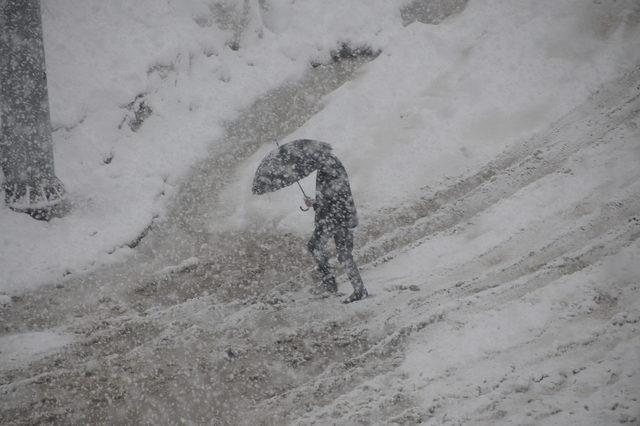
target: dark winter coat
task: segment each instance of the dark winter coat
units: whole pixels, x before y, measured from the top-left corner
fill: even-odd
[[[355,228],[358,223],[357,213],[346,171],[341,162],[335,156],[331,155],[329,159],[322,168],[318,170],[316,180],[316,199],[313,205],[315,212],[315,220],[316,226],[329,229],[340,227]]]

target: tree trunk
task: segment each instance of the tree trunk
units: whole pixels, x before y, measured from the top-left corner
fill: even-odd
[[[49,219],[54,207],[60,204],[64,197],[64,187],[54,173],[53,145],[51,131],[42,26],[39,0],[0,0],[0,165],[6,178],[3,184],[6,204],[13,210],[26,212],[39,219]]]

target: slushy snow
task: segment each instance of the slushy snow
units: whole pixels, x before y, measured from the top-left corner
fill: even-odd
[[[255,2],[220,2],[220,8],[207,1],[84,1],[53,0],[43,5],[43,23],[57,175],[67,188],[72,210],[65,216],[43,224],[0,207],[0,236],[2,244],[0,290],[14,292],[58,280],[72,273],[86,272],[103,264],[121,261],[131,252],[129,245],[156,218],[162,217],[180,179],[186,176],[191,165],[207,155],[207,149],[221,141],[224,122],[231,120],[260,95],[302,75],[312,62],[326,62],[342,42],[363,43],[375,50],[385,44],[394,28],[400,27],[401,19],[398,7],[384,2],[329,2],[291,5],[283,1],[270,1],[266,10]],[[238,39],[239,51],[229,47]],[[145,110],[142,102],[152,112],[135,115]],[[139,125],[135,121],[148,115]],[[246,14],[244,3],[251,6]]]
[[[286,424],[636,424],[640,418],[640,216],[640,9],[636,1],[473,1],[437,25],[406,21],[399,2],[363,1],[250,2],[245,15],[233,15],[233,2],[225,2],[237,24],[221,26],[208,2],[148,2],[47,1],[45,19],[57,172],[71,193],[72,213],[44,224],[0,207],[2,280],[0,310],[4,323],[0,420],[90,422],[106,418],[115,423],[211,422]],[[349,173],[362,224],[355,230],[357,258],[371,298],[345,307],[337,299],[309,294],[314,282],[304,242],[312,230],[312,214],[298,211],[301,196],[296,186],[259,197],[249,191],[256,165],[274,146],[266,143],[238,164],[210,205],[220,207],[207,216],[206,230],[195,236],[191,253],[146,275],[136,268],[73,281],[81,273],[133,258],[138,249],[129,247],[152,222],[162,229],[173,199],[194,164],[223,143],[225,123],[232,122],[260,96],[307,73],[311,63],[325,63],[343,42],[381,53],[356,71],[350,80],[321,100],[321,110],[280,142],[307,137],[330,142]],[[56,401],[29,408],[38,392],[56,392]],[[136,128],[142,100],[152,111]],[[339,290],[350,292],[350,283],[339,275]],[[300,183],[313,194],[314,175]],[[51,352],[62,351],[64,363],[59,367]],[[42,374],[51,380],[29,380]]]

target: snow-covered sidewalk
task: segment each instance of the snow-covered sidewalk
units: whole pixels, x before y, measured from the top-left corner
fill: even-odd
[[[333,15],[360,6],[358,20],[310,25],[327,3],[298,1],[292,10],[301,21],[279,21],[275,1],[269,33],[244,50],[195,55],[192,66],[158,81],[158,91],[149,95],[157,111],[173,111],[169,95],[181,96],[185,84],[192,101],[210,70],[207,61],[239,61],[251,81],[275,57],[287,56],[291,68],[271,67],[274,85],[299,74],[307,67],[309,40],[323,39],[318,31],[341,27],[332,34],[384,48],[379,57],[356,72],[353,79],[324,99],[322,110],[285,139],[309,137],[330,141],[350,174],[362,224],[356,231],[357,254],[371,298],[345,307],[337,297],[311,295],[315,283],[305,245],[312,218],[297,211],[299,196],[295,187],[262,197],[250,196],[250,180],[256,164],[271,144],[243,154],[216,192],[198,200],[202,205],[179,205],[169,214],[179,218],[189,206],[187,225],[205,225],[191,240],[175,241],[177,233],[162,227],[145,263],[86,276],[71,274],[64,283],[0,299],[1,341],[11,349],[0,355],[0,422],[165,423],[302,424],[363,423],[376,424],[635,424],[640,418],[640,302],[638,257],[640,253],[640,14],[634,1],[490,1],[471,1],[462,13],[436,26],[415,23],[402,28],[401,17],[382,2],[331,2]],[[83,264],[96,256],[82,243],[76,247],[85,257],[66,251],[72,239],[54,239],[84,223],[74,216],[44,224],[11,223],[24,217],[0,212],[6,246],[12,288],[54,278],[69,258]],[[195,118],[184,104],[174,115],[154,116],[117,143],[144,147],[127,163],[135,174],[154,141],[171,134],[171,124]],[[104,205],[126,220],[130,209],[149,218],[164,211],[165,204],[130,200],[130,204]],[[40,248],[17,235],[26,226],[35,226],[46,235]],[[165,265],[161,254],[184,244],[190,246],[181,259]],[[203,96],[195,114],[203,124],[216,103]],[[225,93],[232,105],[239,93],[233,68]],[[167,197],[180,178],[176,172],[144,196],[165,185]],[[218,116],[202,134],[222,129],[219,119],[233,119],[235,112]],[[246,89],[247,104],[265,90],[267,83]],[[70,145],[80,146],[80,132],[91,120],[70,131]],[[113,241],[125,241],[121,226],[113,225]],[[34,271],[24,272],[31,253],[37,254]],[[339,40],[320,41],[322,55]],[[129,182],[128,174],[110,176],[113,182]],[[340,291],[349,292],[349,283],[340,276]],[[135,238],[145,219],[130,228]],[[240,123],[261,124],[241,115]],[[311,177],[302,184],[312,189]]]
[[[259,6],[257,1],[145,1],[53,0],[43,5],[43,23],[55,149],[56,173],[68,189],[71,212],[44,224],[0,206],[0,292],[14,293],[57,281],[126,259],[141,233],[151,224],[162,220],[182,180],[188,176],[192,166],[209,155],[210,149],[223,141],[225,122],[233,120],[260,96],[291,81],[300,79],[313,63],[331,62],[331,53],[347,42],[379,50],[402,24],[399,6],[382,1],[327,1],[296,4],[274,0]],[[336,14],[341,8],[350,14]]]

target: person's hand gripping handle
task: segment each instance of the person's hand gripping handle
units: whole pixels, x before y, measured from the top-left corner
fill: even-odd
[[[312,207],[315,202],[315,200],[309,197],[305,196],[304,201],[306,208],[303,208],[301,205],[300,208],[302,211],[307,211]]]

